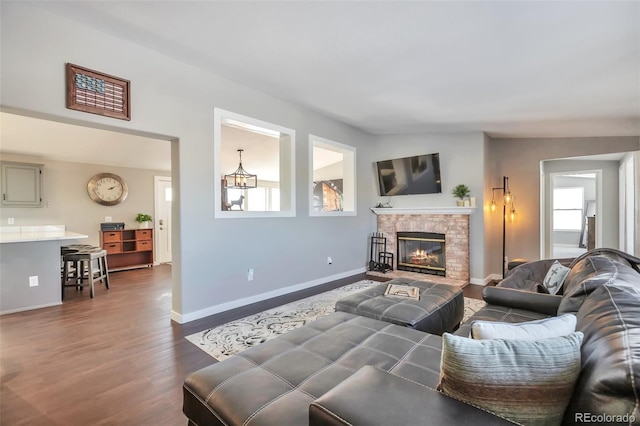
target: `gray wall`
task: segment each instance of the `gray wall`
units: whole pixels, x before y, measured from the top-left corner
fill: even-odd
[[[310,286],[364,270],[366,258],[366,239],[372,228],[370,206],[374,196],[373,187],[358,186],[357,215],[349,217],[309,217],[309,133],[357,148],[357,182],[366,182],[371,176],[368,148],[371,137],[365,133],[280,99],[234,83],[144,48],[42,10],[32,4],[2,2],[1,6],[1,75],[2,107],[6,110],[96,126],[172,139],[172,174],[175,196],[173,216],[175,220],[172,317],[179,321],[187,321],[297,289]],[[214,219],[213,124],[213,107],[218,107],[296,130],[296,217],[268,219]],[[65,82],[64,65],[66,61],[131,80],[131,121],[122,121],[66,109],[64,105]],[[255,268],[255,281],[247,282],[247,268]],[[326,256],[333,256],[333,265],[327,265]]]
[[[497,220],[497,215],[490,212],[490,205],[493,194],[492,188],[500,185],[496,185],[497,182],[490,177],[498,175],[495,171],[497,166],[489,154],[491,145],[491,138],[485,134],[483,135],[484,157],[484,168],[483,185],[484,197],[482,206],[484,215],[483,221],[484,235],[484,247],[481,248],[484,254],[484,273],[487,279],[498,279],[502,277],[502,264],[500,259],[501,255],[495,256],[490,255],[491,251],[495,251],[497,246],[501,253],[501,240],[498,235],[501,235],[501,228]]]
[[[640,137],[603,137],[601,138],[554,138],[542,139],[534,138],[512,139],[493,139],[489,146],[489,155],[495,166],[487,177],[493,182],[501,184],[501,175],[509,176],[511,189],[517,197],[517,205],[520,213],[518,223],[508,227],[507,234],[507,256],[513,258],[540,259],[540,221],[540,162],[546,160],[621,152],[636,151],[640,149]],[[499,246],[494,241],[487,251],[499,259]],[[491,263],[500,265],[499,260]]]
[[[170,176],[170,172],[107,166],[46,160],[31,157],[2,154],[0,158],[4,160],[44,164],[43,173],[43,208],[0,208],[0,222],[7,227],[7,218],[11,217],[15,219],[15,226],[36,225],[66,225],[69,231],[85,234],[90,237],[82,243],[99,245],[99,237],[100,223],[105,221],[105,216],[111,216],[114,222],[125,222],[126,228],[137,228],[138,224],[134,220],[137,213],[154,214],[154,176]],[[99,173],[113,173],[122,177],[128,185],[129,192],[126,201],[114,206],[102,206],[92,201],[87,194],[87,183],[92,176]]]
[[[486,281],[487,275],[485,268],[485,236],[483,203],[484,199],[485,135],[479,132],[474,133],[393,135],[379,135],[375,137],[374,161],[386,160],[423,154],[440,153],[442,194],[409,195],[375,198],[374,204],[389,202],[394,207],[456,206],[456,200],[450,191],[458,184],[465,184],[470,188],[471,196],[476,196],[478,208],[470,216],[470,266],[471,282],[480,284]],[[375,166],[372,161],[368,166],[371,176],[368,181],[371,190],[378,195],[377,181],[375,173]]]

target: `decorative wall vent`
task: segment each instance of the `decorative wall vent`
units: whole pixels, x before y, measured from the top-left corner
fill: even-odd
[[[126,120],[131,120],[130,105],[130,81],[71,64],[66,63],[66,85],[67,89],[66,104],[67,108],[90,113]]]

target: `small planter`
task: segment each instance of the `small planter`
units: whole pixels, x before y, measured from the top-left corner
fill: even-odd
[[[469,200],[465,200],[466,197],[469,196],[470,192],[469,188],[465,185],[464,184],[460,184],[453,188],[452,193],[458,200],[456,200],[458,206],[469,206]]]
[[[152,218],[150,215],[146,214],[138,213],[135,219],[135,220],[139,225],[139,229],[147,229],[151,227],[150,225],[151,225]]]

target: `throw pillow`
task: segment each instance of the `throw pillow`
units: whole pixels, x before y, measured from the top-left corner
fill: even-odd
[[[519,323],[509,323],[477,320],[472,322],[470,326],[470,337],[477,340],[484,339],[502,339],[525,340],[536,340],[567,335],[575,331],[577,321],[575,315],[571,314],[565,314],[560,316]]]
[[[582,332],[575,332],[568,335],[535,341],[495,339],[489,340],[476,340],[444,333],[440,381],[437,389],[451,397],[489,411],[515,422],[528,425],[538,425],[561,424],[565,410],[570,401],[581,367],[581,344],[583,337]]]
[[[543,284],[544,286],[550,294],[557,294],[562,286],[567,275],[570,270],[571,269],[561,264],[556,260],[552,265],[548,271],[544,279]]]

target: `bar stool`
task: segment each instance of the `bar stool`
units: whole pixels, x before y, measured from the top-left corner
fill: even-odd
[[[64,300],[64,289],[67,287],[74,287],[81,290],[85,285],[89,284],[90,288],[90,297],[94,298],[94,286],[95,282],[100,281],[105,284],[106,289],[109,289],[109,282],[107,262],[107,251],[101,248],[88,246],[90,248],[81,248],[75,252],[68,248],[69,252],[63,255],[62,297]],[[98,268],[93,268],[95,263]]]
[[[76,253],[82,250],[87,250],[95,248],[94,246],[86,244],[71,244],[69,245],[65,245],[60,247],[61,261],[61,266],[60,270],[61,274],[61,279],[64,281],[77,277],[76,274],[79,269],[77,267],[80,262],[74,261],[70,261],[68,265],[66,263],[64,259],[65,254],[69,254]],[[66,268],[67,275],[65,280],[65,267]],[[63,288],[63,299],[64,297],[64,286]]]

